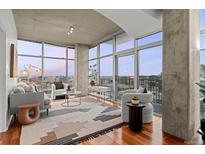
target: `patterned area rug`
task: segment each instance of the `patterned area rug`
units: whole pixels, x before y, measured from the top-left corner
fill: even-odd
[[[37,122],[29,125],[22,126],[20,141],[20,144],[74,144],[82,140],[86,140],[90,137],[96,136],[112,129],[121,125],[122,123],[121,113],[121,109],[117,107],[113,106],[100,102],[95,99],[88,97],[83,97],[82,100],[81,105],[73,107],[62,107],[61,105],[64,101],[63,99],[54,102],[48,116],[47,117],[44,113],[41,117]]]

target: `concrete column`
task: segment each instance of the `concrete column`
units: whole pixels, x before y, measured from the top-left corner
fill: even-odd
[[[199,90],[195,83],[199,81],[199,40],[200,36],[199,23],[199,10],[164,10],[163,13],[163,104],[162,127],[163,131],[167,133],[175,136],[185,140],[190,140],[196,132],[196,129],[199,128]]]
[[[81,91],[83,95],[87,95],[88,93],[88,87],[89,83],[88,76],[88,56],[89,50],[88,46],[84,45],[77,44],[75,47],[75,78],[75,89]]]

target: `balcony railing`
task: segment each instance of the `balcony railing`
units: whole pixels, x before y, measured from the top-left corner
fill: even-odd
[[[142,87],[146,87],[149,92],[150,90],[153,94],[153,103],[158,104],[162,104],[162,80],[161,76],[140,76],[139,79],[139,85]]]
[[[139,76],[139,85],[142,87],[146,87],[149,92],[150,90],[153,94],[153,103],[161,105],[162,103],[162,80],[161,76]],[[118,92],[122,92],[128,89],[134,89],[134,77],[132,76],[119,76],[118,79],[117,84]],[[101,76],[100,81],[100,85],[107,86],[112,88],[113,86],[113,81],[112,76]]]

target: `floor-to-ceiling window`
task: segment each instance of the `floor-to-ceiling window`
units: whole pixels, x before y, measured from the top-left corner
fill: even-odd
[[[40,43],[32,42],[28,41],[18,40],[17,44],[18,48],[18,72],[19,80],[27,79],[31,82],[34,82],[42,85],[43,89],[44,87],[44,82],[47,86],[49,82],[50,83],[51,83],[58,80],[68,83],[72,86],[73,86],[74,76],[74,66],[75,54],[74,49],[52,45],[45,43]],[[29,74],[25,74],[25,68]],[[38,69],[42,69],[39,72]]]
[[[18,50],[17,48],[18,54],[18,74],[19,80],[29,80],[33,82],[40,83],[42,80],[42,71],[38,72],[35,69],[30,69],[31,68],[30,67],[34,66],[41,69],[42,67],[42,58],[41,60],[42,54],[42,45],[41,43],[31,42],[20,40],[18,40]],[[29,68],[29,72],[27,71]],[[27,73],[25,73],[26,71]]]
[[[200,38],[200,81],[205,84],[205,10],[200,10],[200,29],[201,33]]]
[[[153,93],[153,103],[155,112],[160,113],[161,113],[162,95],[162,46],[156,46],[158,47],[147,48],[149,49],[140,50],[139,55],[139,86],[146,88]]]
[[[100,58],[100,85],[103,86],[110,87],[111,91],[111,95],[113,98],[113,56],[109,56],[109,57]],[[109,93],[106,94],[110,95]]]
[[[119,57],[117,61],[118,61],[117,66],[118,66],[117,77],[117,98],[120,99],[121,99],[122,96],[124,91],[131,89],[134,89],[134,55],[127,55],[129,56],[125,56]]]
[[[125,33],[123,33],[121,34],[116,36],[116,65],[116,82],[116,98],[120,100],[125,90],[134,89],[134,81],[135,75],[134,71],[136,66],[135,65],[135,52],[134,48],[135,48],[134,42],[134,38],[132,37],[131,37]]]
[[[67,70],[67,74],[66,72],[67,79],[67,83],[71,84],[70,85],[74,86],[74,81],[75,67],[75,49],[67,48],[67,64],[66,62]]]
[[[200,37],[200,82],[205,85],[205,10],[200,10],[200,34],[201,32]],[[201,103],[200,105],[200,109],[201,119],[203,116],[203,119],[205,115],[204,113],[205,107],[204,103]],[[200,99],[203,99],[203,95],[200,94]]]
[[[97,65],[98,67],[97,56],[97,47],[97,46],[90,49],[89,50],[89,80],[90,84],[92,81],[94,84],[98,84],[98,79],[99,71]]]
[[[65,82],[66,72],[66,47],[61,47],[48,44],[45,43],[44,46],[44,52],[43,65],[44,63],[43,70],[44,70],[43,72],[44,80],[45,82],[50,81],[54,79],[53,83],[56,80],[65,80],[62,82]]]
[[[111,88],[111,95],[113,98],[113,40],[109,40],[104,42],[99,45],[99,63],[100,67],[99,74],[99,84],[102,86],[106,86]]]
[[[153,99],[154,111],[157,113],[161,113],[162,95],[162,45],[161,47],[162,41],[162,31],[158,33],[154,34],[141,38],[137,40],[139,60],[139,74],[138,78],[139,82],[139,86],[142,87],[147,88],[147,90],[152,92],[153,94]]]
[[[129,36],[125,33],[123,33],[121,34],[116,36],[116,52],[120,52],[130,49],[134,48],[134,38],[133,38]]]
[[[154,96],[154,103],[161,106],[162,84],[162,36],[162,32],[157,33],[152,34],[136,39],[136,40],[124,33],[117,35],[110,40],[101,43],[95,47],[89,50],[89,76],[90,80],[94,80],[99,85],[111,87],[113,88],[113,95],[116,100],[120,100],[125,90],[134,89],[138,87],[145,87],[149,90],[153,92]],[[160,112],[160,109],[156,109],[155,112]]]

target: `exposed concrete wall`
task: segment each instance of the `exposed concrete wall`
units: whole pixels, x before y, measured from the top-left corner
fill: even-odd
[[[88,87],[89,83],[88,78],[88,62],[89,50],[88,46],[84,45],[77,44],[75,47],[75,53],[76,51],[75,57],[76,55],[75,60],[76,58],[75,63],[75,89],[81,91],[83,95],[87,95],[88,93]]]
[[[13,44],[11,43],[16,44],[17,38],[17,34],[16,27],[13,15],[11,10],[0,10],[0,32],[1,30],[0,45],[0,132],[8,130],[7,129],[10,121],[10,117],[8,103],[8,96],[10,91],[17,83],[17,78],[10,78],[10,45]]]
[[[199,81],[199,40],[200,36],[199,25],[199,10],[165,10],[163,13],[163,111],[162,126],[163,131],[175,136],[186,140],[190,140],[196,132],[196,130],[199,126],[199,90],[195,83]]]

